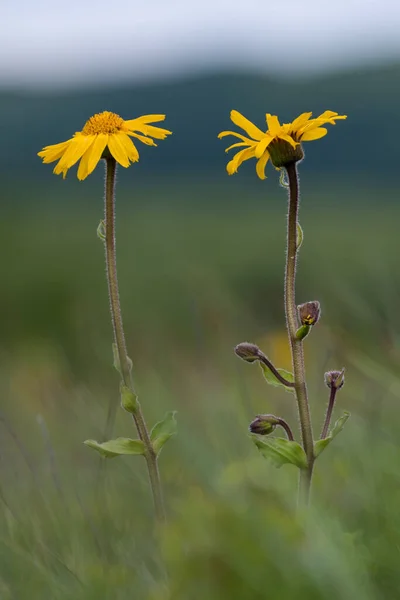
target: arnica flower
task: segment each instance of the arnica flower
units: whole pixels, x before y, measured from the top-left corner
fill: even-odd
[[[259,179],[265,179],[265,168],[269,158],[274,166],[279,169],[290,163],[297,162],[304,157],[301,142],[316,140],[326,135],[328,131],[323,125],[328,123],[334,125],[336,120],[348,118],[333,111],[326,111],[316,118],[311,120],[312,113],[303,113],[292,122],[281,125],[277,116],[266,113],[266,120],[268,129],[264,132],[236,110],[232,110],[230,116],[232,122],[243,130],[248,136],[232,131],[224,131],[219,134],[219,138],[231,135],[242,141],[227,147],[226,152],[234,148],[242,148],[226,166],[229,175],[236,173],[240,165],[245,161],[252,158],[257,158],[256,171]]]
[[[38,155],[42,158],[44,163],[50,163],[59,160],[53,171],[56,174],[63,174],[64,179],[68,170],[80,160],[77,176],[79,180],[84,180],[96,167],[100,159],[111,155],[122,166],[126,168],[132,163],[139,161],[139,152],[130,137],[136,138],[146,145],[156,146],[154,139],[164,139],[172,132],[149,124],[165,120],[165,115],[154,114],[142,116],[131,120],[125,120],[115,113],[105,111],[91,117],[80,132],[76,132],[72,138],[62,143],[46,146]]]

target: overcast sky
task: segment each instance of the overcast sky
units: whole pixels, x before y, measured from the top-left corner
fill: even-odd
[[[156,77],[221,67],[244,67],[285,73],[381,62],[387,59],[400,59],[400,0],[130,0],[69,0],[62,2],[51,0],[0,0],[1,17],[0,26],[0,86],[19,86],[66,85],[125,79],[130,80]]]

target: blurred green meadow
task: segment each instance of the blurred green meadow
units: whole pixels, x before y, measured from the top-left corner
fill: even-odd
[[[394,202],[397,190],[330,183],[304,176],[300,220],[305,233],[298,274],[297,302],[319,299],[323,318],[306,341],[307,370],[316,435],[321,427],[329,392],[322,381],[325,370],[346,367],[346,385],[338,395],[335,418],[348,409],[353,415],[343,431],[317,461],[311,513],[307,524],[296,516],[297,471],[291,465],[277,470],[260,456],[246,434],[249,423],[258,412],[278,413],[298,428],[293,395],[266,385],[258,366],[242,363],[232,351],[240,341],[257,342],[278,366],[291,368],[285,332],[282,295],[285,239],[286,191],[277,187],[277,175],[271,170],[268,183],[249,186],[237,176],[222,184],[209,179],[194,185],[168,180],[135,187],[133,171],[121,173],[117,207],[117,243],[122,307],[136,384],[146,418],[151,425],[170,410],[178,410],[179,434],[163,448],[160,465],[169,515],[167,530],[153,534],[151,501],[144,462],[139,456],[103,461],[82,443],[86,438],[102,439],[110,403],[118,403],[118,376],[113,368],[102,242],[95,235],[102,214],[101,175],[92,188],[54,178],[45,188],[10,187],[0,225],[1,263],[0,414],[0,600],[199,599],[389,599],[398,598],[400,546],[400,410],[400,346],[398,228],[400,209]],[[114,429],[115,436],[135,436],[129,416],[119,409]]]

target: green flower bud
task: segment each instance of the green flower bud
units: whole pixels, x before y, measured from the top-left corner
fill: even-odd
[[[257,416],[251,423],[249,427],[251,433],[254,433],[260,435],[268,435],[275,430],[276,426],[280,424],[281,420],[273,415],[265,414],[257,415]]]
[[[242,359],[250,363],[260,359],[261,353],[260,349],[254,344],[245,342],[236,346],[234,350],[237,356]]]
[[[325,381],[326,385],[330,388],[340,389],[344,385],[345,379],[344,375],[345,371],[344,367],[341,371],[330,371],[325,373]]]
[[[320,305],[318,301],[311,301],[298,306],[299,317],[302,325],[311,326],[315,325],[318,321],[321,313],[320,309]]]

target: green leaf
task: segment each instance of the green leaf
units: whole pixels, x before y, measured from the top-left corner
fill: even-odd
[[[106,230],[105,221],[101,219],[97,228],[97,235],[100,240],[104,242],[106,238]]]
[[[303,231],[299,223],[297,223],[297,231],[296,246],[296,250],[298,251],[303,243],[304,235]]]
[[[330,443],[342,430],[345,424],[350,416],[350,412],[345,412],[336,422],[329,435],[325,438],[317,441],[314,445],[314,450],[315,458],[317,458],[321,453]]]
[[[296,442],[287,440],[286,438],[274,438],[262,439],[254,433],[251,437],[254,443],[264,457],[271,460],[276,467],[280,467],[285,464],[292,464],[301,469],[307,468],[307,459],[303,448]]]
[[[177,433],[176,411],[172,411],[167,413],[163,420],[156,423],[152,429],[150,435],[151,440],[156,454],[160,454],[159,453],[166,442],[173,436]]]
[[[141,455],[145,453],[145,448],[142,441],[128,438],[122,438],[122,437],[114,440],[110,440],[106,442],[100,443],[94,440],[86,440],[84,444],[95,450],[104,457],[111,458],[121,455]]]
[[[264,377],[268,383],[276,387],[283,387],[287,391],[294,392],[294,388],[285,386],[284,384],[279,381],[271,371],[264,363],[260,362],[260,366],[263,372]],[[289,382],[292,383],[294,382],[294,377],[292,373],[282,368],[278,368],[277,370],[282,377]]]

